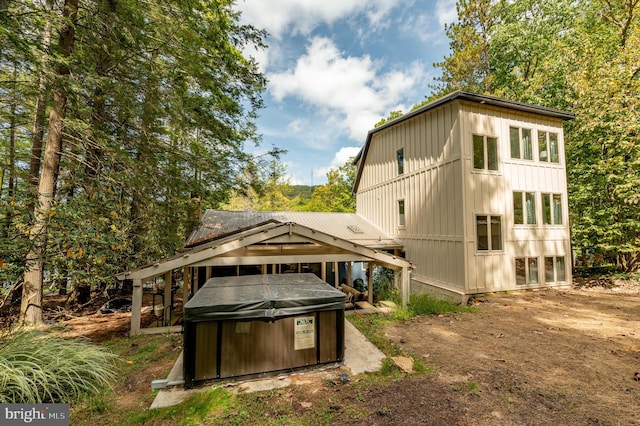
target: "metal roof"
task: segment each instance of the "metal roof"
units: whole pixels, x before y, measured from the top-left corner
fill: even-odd
[[[185,244],[185,248],[189,248],[247,230],[268,223],[296,223],[321,232],[371,248],[386,249],[401,248],[403,244],[361,216],[355,213],[298,212],[272,212],[238,211],[206,210],[202,217],[200,226],[190,235]]]
[[[372,137],[376,133],[423,113],[455,100],[461,100],[499,107],[556,118],[564,120],[574,119],[576,115],[572,113],[562,111],[498,98],[490,96],[477,94],[459,90],[440,98],[404,115],[386,123],[369,131],[364,145],[353,160],[353,164],[357,164],[358,168],[353,190],[354,194],[357,191],[362,171]]]

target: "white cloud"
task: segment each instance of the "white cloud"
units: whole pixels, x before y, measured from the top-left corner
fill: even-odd
[[[388,71],[382,71],[383,64],[373,60],[367,55],[359,57],[348,56],[339,50],[330,39],[316,36],[311,42],[305,55],[301,56],[293,69],[268,75],[270,92],[277,102],[281,102],[287,97],[299,98],[313,107],[327,120],[337,123],[337,129],[341,132],[346,132],[351,139],[362,142],[366,133],[380,118],[385,116],[393,109],[407,109],[400,103],[418,87],[423,85],[425,78],[424,66],[416,61],[407,68]]]
[[[361,148],[359,147],[342,147],[335,155],[331,163],[330,168],[336,169],[342,166],[348,162],[351,158],[357,155]]]
[[[259,28],[265,29],[274,37],[279,39],[284,32],[296,34],[308,34],[319,25],[324,23],[330,24],[340,19],[362,12],[366,14],[372,25],[381,22],[386,14],[399,3],[399,0],[325,0],[319,1],[311,0],[245,0],[237,3],[236,8],[242,12],[242,20]]]
[[[436,3],[436,7],[435,11],[439,24],[443,29],[445,24],[450,24],[457,21],[456,0],[438,0]]]

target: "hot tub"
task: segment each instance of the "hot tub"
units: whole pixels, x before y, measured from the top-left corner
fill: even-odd
[[[204,285],[184,307],[184,377],[186,386],[191,387],[205,382],[236,377],[267,375],[320,364],[342,362],[344,355],[344,317],[345,295],[313,274],[281,274],[277,275],[255,275],[235,277],[215,277],[208,280]]]

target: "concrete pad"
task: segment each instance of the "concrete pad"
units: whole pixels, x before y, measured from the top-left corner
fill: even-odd
[[[381,369],[383,360],[387,357],[378,348],[365,338],[365,336],[355,327],[349,321],[345,320],[345,353],[344,362],[345,366],[351,370],[352,374],[357,374],[375,372]]]
[[[298,384],[308,383],[307,376],[310,380],[315,375],[322,374],[324,379],[337,377],[344,371],[340,364],[328,364],[320,367],[275,377],[217,383],[214,387],[224,387],[233,392],[255,392],[276,389]],[[345,353],[343,366],[349,369],[352,375],[379,371],[386,356],[374,345],[363,336],[349,321],[345,319]],[[159,390],[152,404],[150,409],[168,407],[179,404],[195,392],[199,392],[212,388],[207,386],[197,389],[184,389],[181,385]],[[166,379],[170,382],[183,381],[183,354],[181,353]]]

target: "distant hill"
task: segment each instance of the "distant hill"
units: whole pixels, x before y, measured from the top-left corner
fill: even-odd
[[[298,196],[303,200],[309,200],[311,197],[316,186],[302,185],[291,185],[290,190],[283,193],[287,198],[292,199]]]

